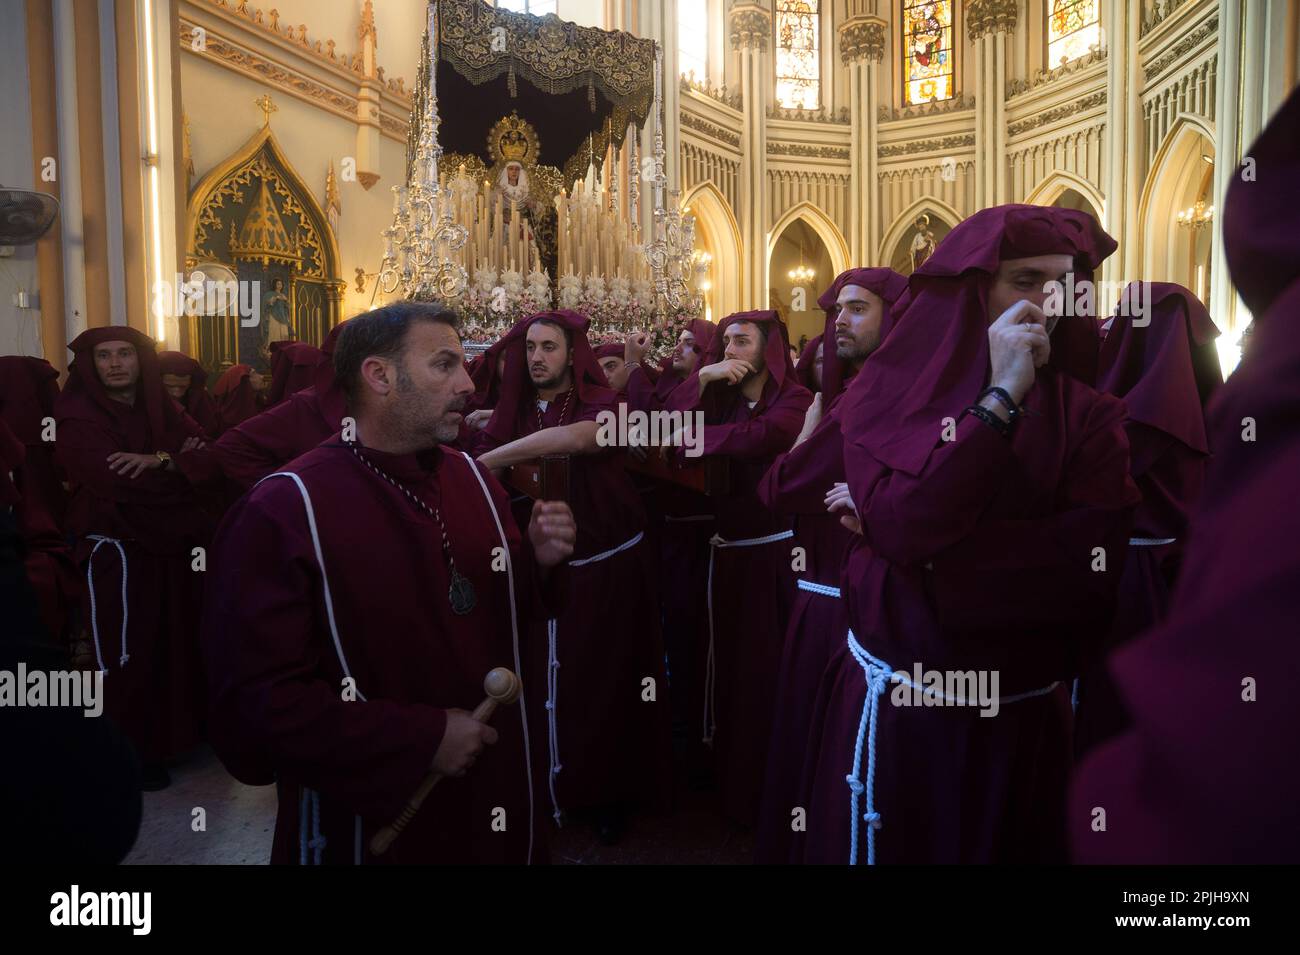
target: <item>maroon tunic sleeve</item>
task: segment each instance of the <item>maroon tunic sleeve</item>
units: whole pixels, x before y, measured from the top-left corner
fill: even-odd
[[[329,436],[329,431],[318,413],[313,413],[317,405],[307,403],[301,395],[295,395],[276,407],[253,417],[228,430],[210,448],[212,456],[223,473],[241,488],[247,489]]]
[[[1137,492],[1128,472],[1128,443],[1122,426],[1124,407],[1114,399],[1102,398],[1089,410],[1082,438],[1065,464],[1063,485],[1057,495],[1057,513],[1030,519],[983,519],[971,533],[933,559],[934,594],[941,614],[950,619],[959,614],[965,626],[1001,625],[1011,629],[1047,625],[1067,618],[1102,621],[1108,618],[1122,570]],[[1014,580],[1012,600],[990,601],[989,595],[1005,590]],[[1098,547],[1105,556],[1104,571],[1098,561]]]
[[[212,696],[211,731],[214,747],[234,776],[255,784],[269,782],[273,769],[291,775],[306,785],[336,795],[357,813],[382,818],[395,816],[430,769],[445,728],[445,709],[383,700],[344,701],[342,687],[321,677],[337,668],[329,646],[317,564],[300,496],[289,480],[281,479],[264,484],[237,504],[224,523],[213,552],[227,557],[210,565],[202,634]]]
[[[704,425],[702,455],[724,455],[740,459],[764,459],[789,450],[802,428],[805,413],[812,400],[812,394],[802,387],[786,382],[771,403],[756,415],[745,420],[730,423],[708,424]],[[698,391],[698,375],[692,374],[671,394],[668,406],[671,410],[691,413],[704,409],[703,400]]]
[[[938,443],[919,476],[891,470],[850,441],[842,445],[849,488],[860,516],[866,541],[876,554],[896,564],[922,563],[971,534],[1014,459],[1011,443],[987,424],[973,417],[964,417],[956,424],[954,440]]]
[[[159,495],[167,495],[185,488],[187,481],[183,474],[161,468],[150,469],[133,478],[116,473],[108,465],[107,458],[113,453],[126,451],[107,428],[80,418],[69,418],[58,422],[57,456],[72,483],[82,485],[97,497],[119,502],[148,503],[157,499]]]
[[[630,409],[635,410],[647,411],[654,410],[655,406],[654,383],[650,381],[642,366],[638,364],[630,373],[626,385],[626,393]]]
[[[788,452],[778,456],[758,486],[757,492],[761,501],[769,508],[788,514],[826,515],[825,496],[836,482],[845,481],[842,435],[837,417],[829,414],[820,421],[808,439]]]

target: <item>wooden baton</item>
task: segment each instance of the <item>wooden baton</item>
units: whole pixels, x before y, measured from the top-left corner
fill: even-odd
[[[485,698],[472,713],[473,719],[486,724],[499,704],[512,704],[517,700],[521,689],[521,682],[518,676],[507,668],[500,667],[489,671],[484,681]],[[370,841],[371,853],[377,856],[384,854],[419,810],[434,787],[443,777],[441,773],[431,770],[393,823],[378,831]]]

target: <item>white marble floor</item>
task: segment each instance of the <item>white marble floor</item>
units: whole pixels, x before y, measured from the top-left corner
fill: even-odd
[[[276,807],[275,786],[248,787],[232,778],[209,748],[205,747],[171,770],[172,786],[161,792],[144,794],[144,811],[140,834],[124,864],[199,864],[253,865],[269,863]],[[748,862],[752,856],[752,835],[735,829],[717,815],[712,796],[679,788],[676,811],[668,815],[635,818],[626,837],[617,847],[600,846],[591,827],[579,819],[550,834],[550,860],[555,864],[636,864],[640,863],[731,864]],[[204,810],[205,829],[195,830],[196,809]]]
[[[172,785],[161,792],[144,794],[143,818],[137,842],[123,864],[265,864],[269,862],[276,807],[275,786],[248,787],[232,778],[209,748],[204,747],[171,771]],[[204,829],[198,829],[196,809],[203,809]]]

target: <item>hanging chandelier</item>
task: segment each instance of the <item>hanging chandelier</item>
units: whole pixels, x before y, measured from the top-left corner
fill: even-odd
[[[787,274],[789,279],[796,284],[805,284],[810,282],[816,277],[816,271],[804,265],[804,260],[802,243],[800,243],[800,263],[796,268],[789,270]]]
[[[428,29],[421,48],[421,69],[428,72],[427,94],[422,104],[417,101],[419,131],[405,186],[394,186],[393,224],[381,233],[385,240],[385,253],[379,271],[379,286],[385,295],[423,301],[434,300],[449,301],[460,297],[469,282],[466,270],[455,258],[468,240],[468,228],[453,221],[453,193],[439,182],[439,162],[443,151],[438,141],[439,118],[436,91],[436,61],[439,38],[438,3],[428,3]]]
[[[1202,199],[1198,199],[1193,206],[1178,212],[1176,217],[1178,225],[1196,230],[1202,229],[1213,221],[1214,213],[1214,205],[1207,206]]]

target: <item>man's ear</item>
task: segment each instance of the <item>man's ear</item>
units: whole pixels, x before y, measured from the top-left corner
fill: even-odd
[[[390,379],[390,370],[388,362],[377,356],[370,356],[363,360],[361,368],[361,377],[365,385],[381,395],[386,395],[393,388],[393,383]]]

